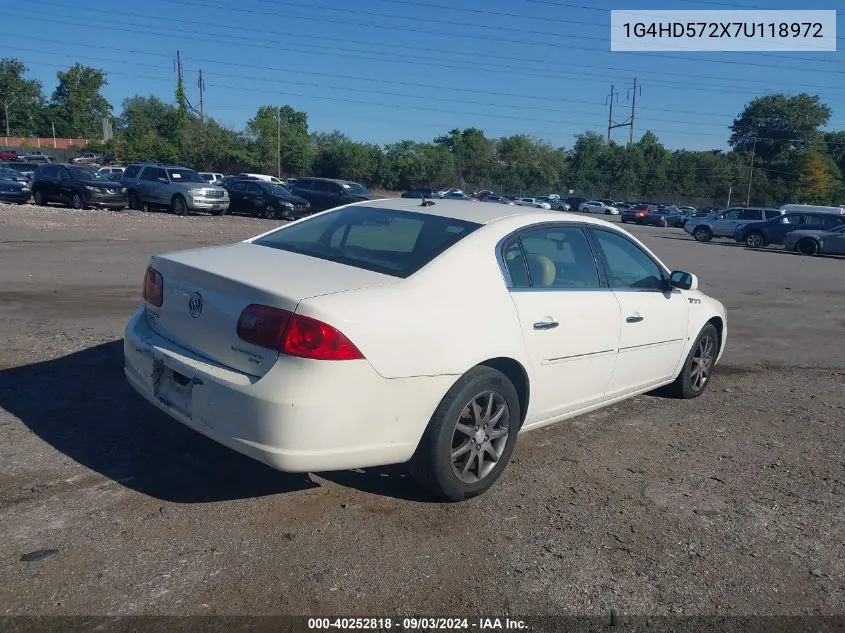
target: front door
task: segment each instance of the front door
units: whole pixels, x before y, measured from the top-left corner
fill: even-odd
[[[55,182],[56,195],[53,197],[69,205],[75,189],[71,186],[71,175],[67,168],[63,166],[57,166],[58,178]]]
[[[668,287],[667,273],[645,250],[622,234],[615,231],[595,228],[591,230],[603,259],[608,281],[621,307],[619,326],[621,330],[618,355],[606,394],[608,398],[644,389],[672,378],[683,351],[687,336],[689,314],[689,301],[682,291]]]
[[[505,260],[511,279],[511,297],[516,308],[532,367],[532,412],[525,428],[589,406],[602,400],[612,371],[619,339],[620,308],[614,293],[604,285],[599,275],[595,258],[584,229],[570,224],[557,224],[524,232],[506,247]]]
[[[716,216],[712,222],[711,228],[714,236],[721,237],[732,237],[737,227],[740,223],[741,208],[734,208],[725,211]]]
[[[230,204],[229,208],[230,212],[244,212],[244,199],[246,183],[242,181],[232,183],[228,188],[228,191],[230,200]]]
[[[244,200],[244,207],[248,212],[256,214],[263,214],[266,206],[264,194],[263,190],[259,184],[255,182],[248,182],[246,185],[246,192]]]

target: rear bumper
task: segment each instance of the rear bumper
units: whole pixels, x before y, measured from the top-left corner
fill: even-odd
[[[325,471],[367,467],[405,462],[411,457],[434,410],[457,377],[447,376],[386,379],[377,374],[367,360],[328,362],[282,356],[264,377],[257,378],[215,363],[173,343],[149,329],[143,307],[135,313],[126,327],[124,340],[125,374],[131,386],[149,402],[176,420],[219,443],[277,469],[289,472]],[[161,385],[166,370],[174,370],[191,379],[190,396],[177,402]]]

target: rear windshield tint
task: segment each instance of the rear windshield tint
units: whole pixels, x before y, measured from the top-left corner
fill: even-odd
[[[408,277],[482,225],[476,223],[433,215],[360,206],[350,206],[318,215],[281,229],[254,241],[253,244],[289,251],[402,278]]]

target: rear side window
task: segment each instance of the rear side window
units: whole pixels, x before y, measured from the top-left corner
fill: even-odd
[[[743,209],[740,214],[739,219],[742,220],[762,220],[762,214],[761,210],[757,209]]]
[[[124,177],[129,178],[136,178],[140,171],[140,167],[135,165],[131,165],[125,169],[124,173]]]
[[[778,210],[765,210],[764,212],[766,220],[773,219],[778,217],[783,214]]]
[[[253,242],[254,244],[302,254],[401,278],[410,276],[443,252],[480,227],[477,223],[427,214],[356,206],[331,211],[278,230]]]
[[[156,177],[156,168],[148,167],[141,173],[140,180],[149,181],[154,181]]]
[[[53,166],[45,166],[37,169],[37,176],[40,178],[58,178],[57,167]]]

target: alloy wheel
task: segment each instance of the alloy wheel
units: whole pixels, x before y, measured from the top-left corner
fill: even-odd
[[[510,433],[510,410],[506,400],[502,394],[496,391],[485,391],[472,398],[463,409],[454,429],[451,446],[451,462],[454,475],[463,483],[476,483],[489,476],[504,453]]]
[[[748,247],[753,248],[760,248],[763,244],[763,240],[761,236],[756,232],[752,232],[746,236],[745,242]]]
[[[84,206],[84,202],[82,197],[80,193],[75,193],[72,198],[71,204],[74,209],[81,210]]]
[[[692,365],[690,371],[690,385],[693,391],[699,392],[703,389],[710,377],[713,368],[715,357],[715,344],[714,340],[710,335],[706,335],[698,341],[692,360]]]

